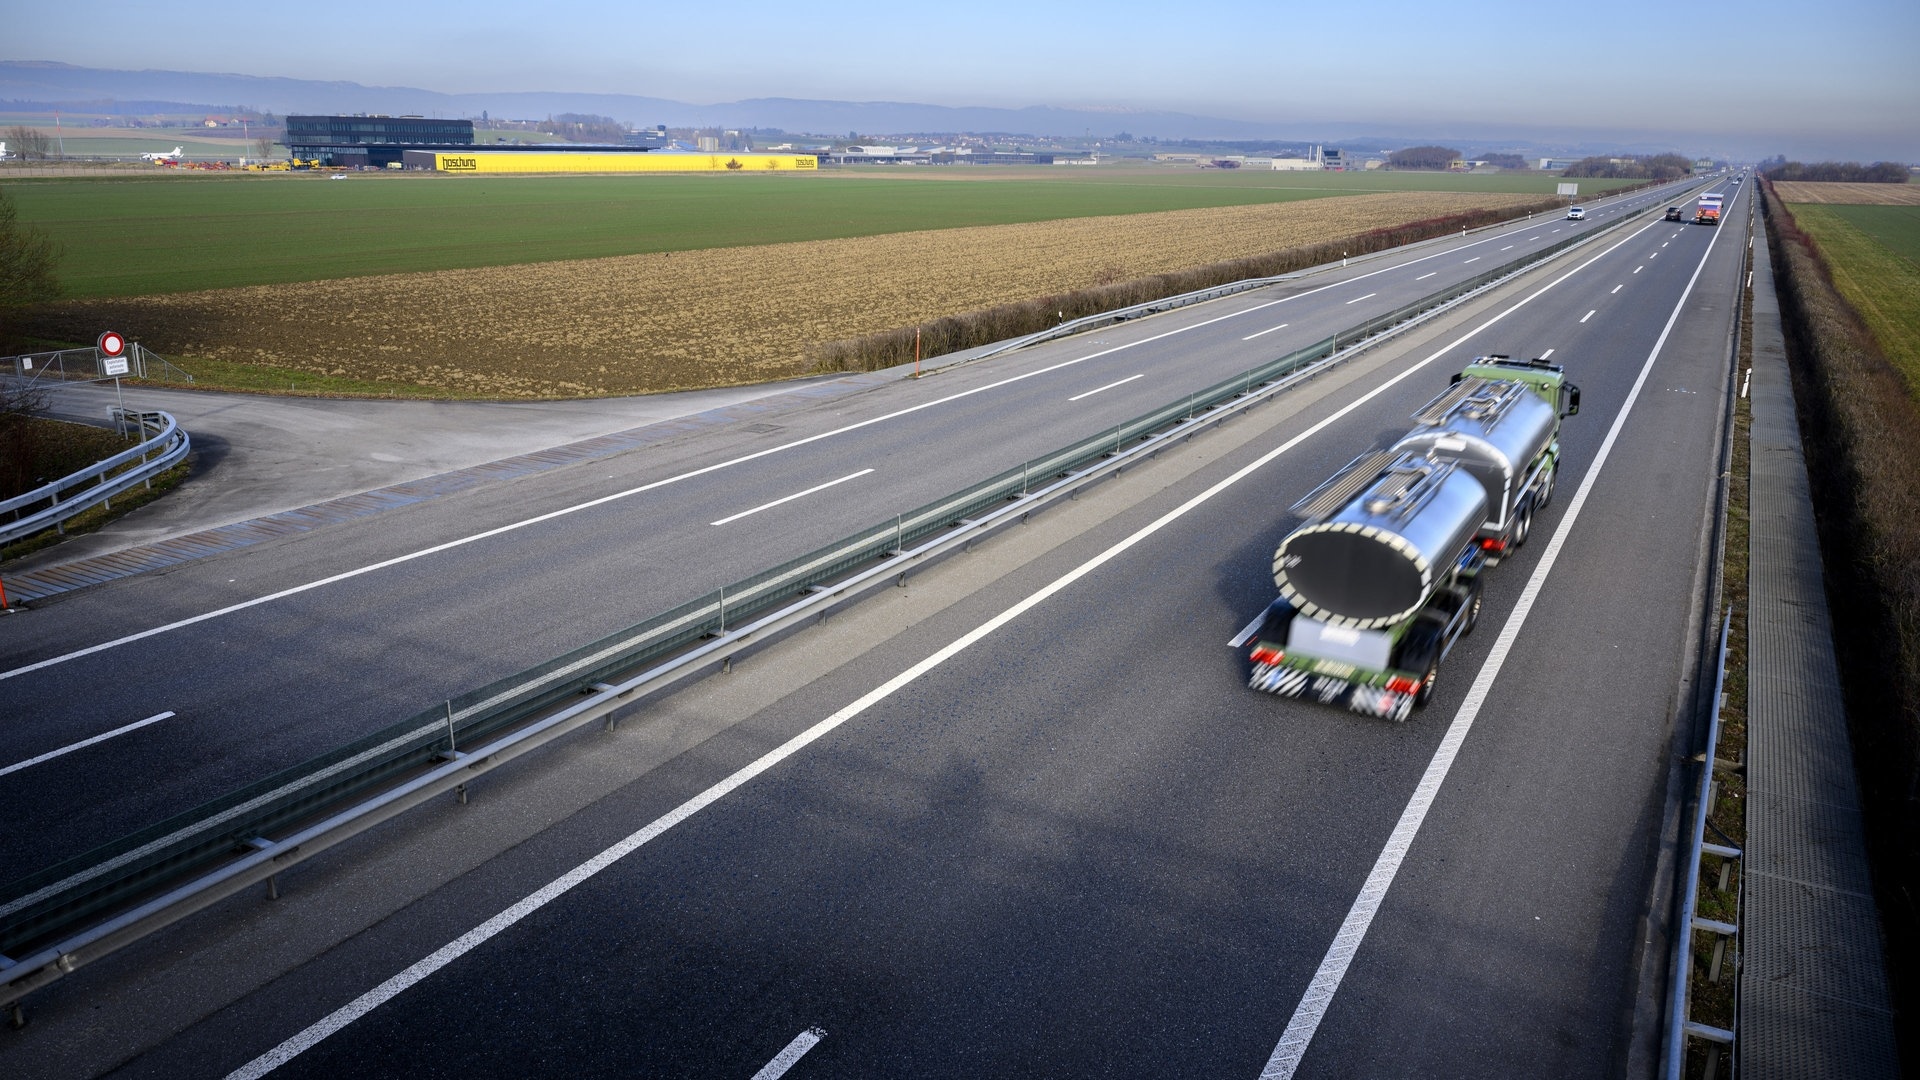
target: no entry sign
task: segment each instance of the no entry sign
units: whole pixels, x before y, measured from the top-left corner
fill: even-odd
[[[114,331],[106,331],[101,334],[97,341],[97,346],[103,358],[102,371],[103,375],[119,377],[128,374],[128,361],[125,354],[127,343],[123,335]]]

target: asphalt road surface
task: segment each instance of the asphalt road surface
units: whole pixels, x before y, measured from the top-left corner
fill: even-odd
[[[1559,261],[1428,349],[1385,349],[1261,422],[1257,437],[1201,441],[1141,473],[1165,479],[1107,518],[857,653],[349,940],[127,1062],[128,1075],[220,1075],[280,1046],[281,1075],[544,1072],[751,1076],[784,1061],[793,1075],[1474,1075],[1612,1075],[1632,1061],[1674,724],[1684,706],[1743,235],[1647,220]],[[1478,268],[1476,250],[1557,239],[1550,223],[1171,315],[790,416],[780,431],[720,432],[617,467],[425,507],[407,519],[98,589],[32,614],[33,641],[6,634],[0,709],[26,709],[22,755],[169,709],[176,716],[4,779],[17,829],[3,856],[33,866],[165,810],[602,633],[788,551],[797,553],[1354,321],[1355,304],[1389,308]],[[1583,391],[1583,413],[1567,423],[1562,481],[1529,546],[1492,572],[1481,627],[1447,663],[1435,702],[1402,726],[1251,693],[1231,637],[1272,598],[1267,565],[1288,505],[1357,453],[1390,439],[1463,361],[1490,350],[1562,361]],[[81,656],[75,652],[337,574],[339,581]],[[557,516],[366,573],[359,568],[558,511]],[[675,809],[744,770],[751,774],[693,813]]]

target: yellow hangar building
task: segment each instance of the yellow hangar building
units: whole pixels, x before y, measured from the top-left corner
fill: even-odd
[[[662,151],[577,150],[555,151],[530,150],[444,149],[407,149],[403,155],[404,168],[453,173],[486,174],[539,173],[599,173],[815,171],[819,164],[815,154],[726,153]]]

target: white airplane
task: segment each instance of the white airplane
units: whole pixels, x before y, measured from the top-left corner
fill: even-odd
[[[177,146],[169,153],[144,153],[140,155],[142,160],[156,163],[169,162],[176,162],[182,159],[184,155],[184,150],[182,146]]]

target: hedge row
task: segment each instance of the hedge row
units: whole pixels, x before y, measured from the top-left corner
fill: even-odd
[[[1791,213],[1763,179],[1764,207],[1827,576],[1828,589],[1889,946],[1897,992],[1910,1008],[1920,1008],[1920,971],[1902,959],[1920,959],[1920,741],[1920,478],[1920,408],[1899,370],[1891,364],[1862,320],[1833,286],[1831,273],[1815,242],[1798,228]]]
[[[1557,198],[1499,210],[1477,210],[1372,230],[1358,236],[1256,256],[1213,263],[1174,272],[1107,284],[939,318],[923,324],[813,346],[807,357],[814,371],[871,371],[914,361],[917,333],[920,356],[929,358],[1035,333],[1066,321],[1252,278],[1275,276],[1337,261],[1345,255],[1361,255],[1536,213],[1558,211],[1565,203]]]

